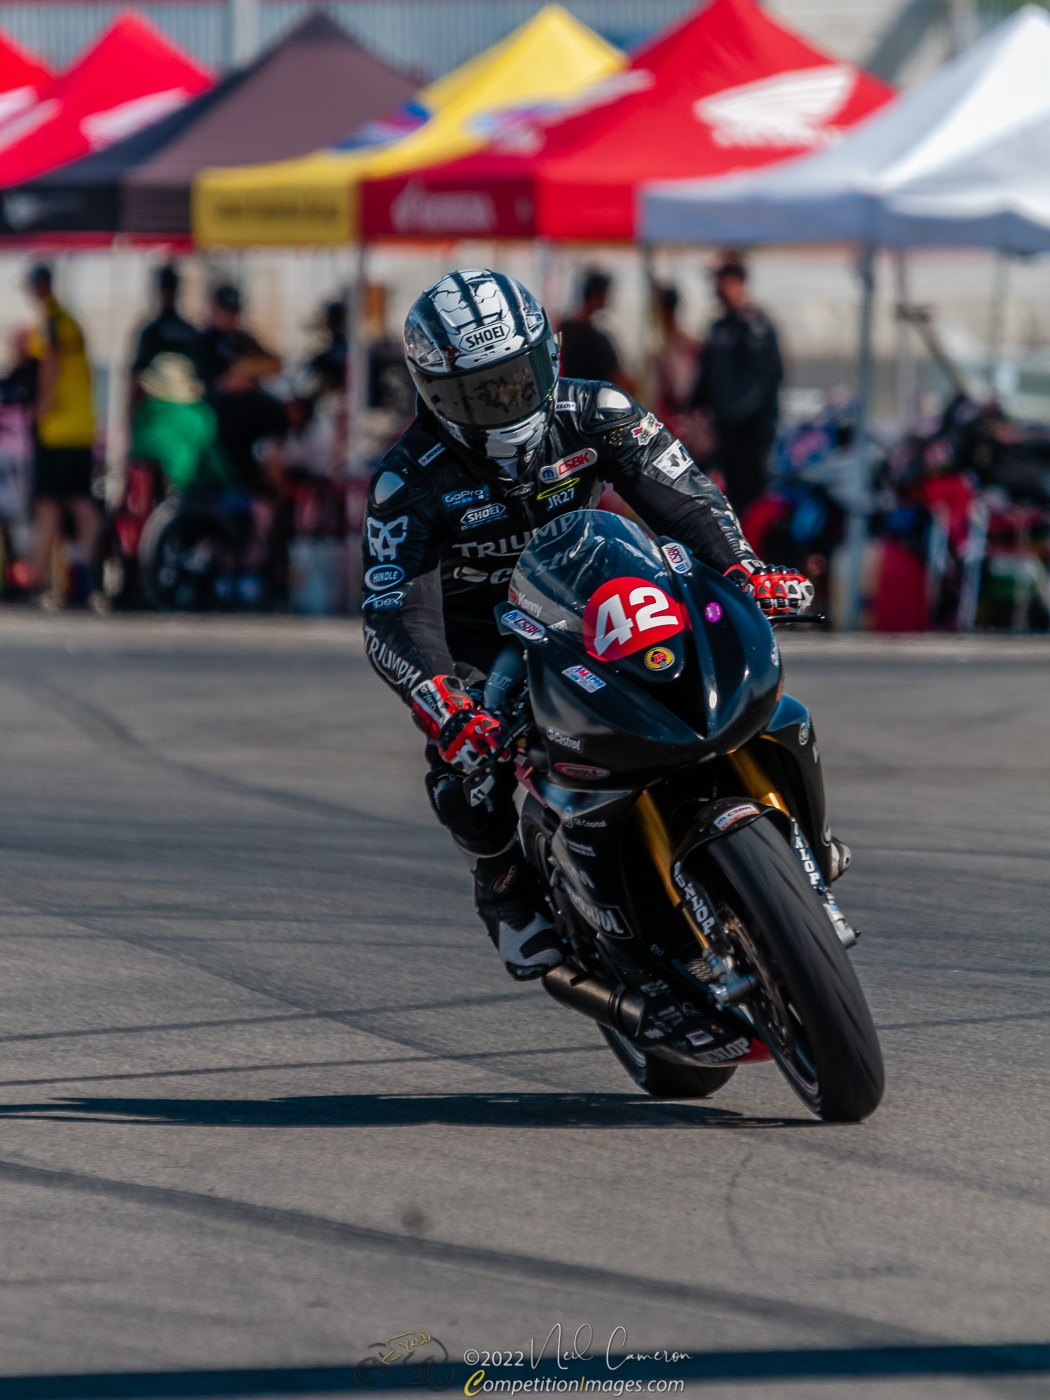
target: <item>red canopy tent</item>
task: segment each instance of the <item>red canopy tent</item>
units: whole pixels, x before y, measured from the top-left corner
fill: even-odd
[[[130,12],[117,17],[102,37],[70,68],[55,81],[42,99],[0,125],[0,186],[23,182],[68,161],[103,148],[168,113],[212,84],[212,73],[183,52],[144,19]]]
[[[478,237],[545,237],[568,240],[623,240],[635,237],[635,196],[642,181],[719,175],[793,156],[821,145],[885,103],[894,93],[888,85],[853,66],[833,59],[779,23],[752,0],[713,0],[634,52],[628,68],[584,95],[570,116],[503,120],[503,132],[483,152],[455,161],[362,184],[361,227],[365,238]]]
[[[34,56],[19,47],[0,32],[0,126],[32,106],[48,95],[54,81],[52,73]]]

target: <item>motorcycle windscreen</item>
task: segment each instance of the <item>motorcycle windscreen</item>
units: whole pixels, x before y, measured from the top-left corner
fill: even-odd
[[[662,552],[637,524],[609,512],[590,510],[563,514],[538,531],[522,554],[511,578],[509,598],[551,628],[581,640],[590,656],[599,661],[616,662],[644,650],[652,670],[669,663],[673,653],[659,646],[686,630],[685,616],[670,582]]]

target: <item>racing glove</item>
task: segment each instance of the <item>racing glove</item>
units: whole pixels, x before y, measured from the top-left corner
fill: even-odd
[[[733,579],[746,592],[750,591],[758,605],[767,616],[782,616],[787,614],[805,612],[814,599],[814,588],[808,579],[797,570],[787,567],[765,565],[756,561],[754,568],[742,563],[735,564],[725,571],[725,577]]]
[[[436,741],[439,753],[444,761],[467,772],[499,750],[494,738],[501,726],[496,716],[476,706],[455,676],[441,675],[419,684],[412,693],[412,708],[414,716],[428,738]]]

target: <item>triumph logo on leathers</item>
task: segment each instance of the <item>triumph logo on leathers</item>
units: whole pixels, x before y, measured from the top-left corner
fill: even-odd
[[[379,673],[385,680],[398,687],[405,685],[412,687],[420,678],[421,672],[379,638],[375,630],[365,626],[364,633],[368,658]]]
[[[535,532],[527,531],[520,535],[512,535],[509,540],[505,538],[497,541],[471,542],[454,542],[451,546],[467,559],[478,559],[511,554],[517,555],[523,550]]]

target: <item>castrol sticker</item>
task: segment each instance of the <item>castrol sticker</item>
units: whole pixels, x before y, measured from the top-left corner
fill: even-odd
[[[583,639],[588,653],[599,660],[614,661],[675,635],[684,629],[684,619],[680,607],[663,589],[641,578],[627,576],[608,581],[592,595],[586,606],[583,621]]]

